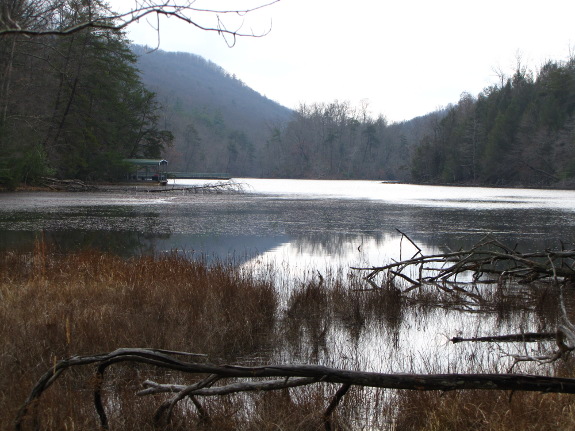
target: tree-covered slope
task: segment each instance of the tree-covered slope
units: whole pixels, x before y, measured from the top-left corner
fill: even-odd
[[[163,126],[173,132],[175,139],[173,149],[167,154],[172,170],[200,172],[228,172],[236,176],[245,175],[260,175],[262,164],[261,157],[272,128],[289,120],[292,114],[290,110],[263,96],[217,65],[193,54],[177,52],[152,51],[142,46],[132,46],[138,58],[138,65],[143,81],[150,90],[154,91],[163,107]]]
[[[542,186],[575,184],[575,59],[565,62],[548,61],[538,72],[535,77],[524,68],[518,67],[514,75],[499,84],[485,89],[477,98],[464,94],[458,104],[452,107],[437,127],[422,140],[412,157],[412,175],[417,182],[467,183],[491,185],[530,185]]]
[[[175,135],[175,145],[167,155],[176,171],[226,171],[235,176],[255,176],[297,178],[359,178],[457,184],[551,186],[575,184],[575,58],[565,62],[550,61],[534,74],[520,65],[512,77],[501,79],[499,84],[488,87],[476,97],[464,92],[457,104],[405,122],[389,124],[383,116],[371,117],[367,106],[356,108],[345,102],[303,104],[294,112],[264,97],[218,66],[193,54],[156,51],[149,53],[142,47],[134,47],[144,83],[157,94],[163,109],[161,126]]]
[[[30,37],[16,34],[0,37],[0,184],[12,188],[21,183],[32,183],[45,175],[92,180],[118,179],[125,176],[124,158],[145,157],[159,157],[171,140],[171,133],[158,128],[157,103],[153,94],[142,83],[127,39],[121,31],[86,28],[69,35]],[[80,22],[87,16],[97,17],[108,12],[100,3],[65,2],[60,5],[58,18],[62,26],[72,26]],[[33,26],[41,30],[50,23],[39,16],[42,4],[31,4],[25,9],[14,3],[13,7],[14,19],[30,19]]]

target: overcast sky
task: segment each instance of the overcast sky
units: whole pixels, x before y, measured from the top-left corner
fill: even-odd
[[[381,114],[391,121],[402,121],[433,111],[450,103],[456,103],[463,91],[476,95],[487,86],[497,82],[497,70],[512,74],[519,56],[529,68],[535,70],[547,60],[566,60],[575,47],[575,0],[485,0],[481,1],[449,0],[282,0],[277,3],[241,18],[243,31],[261,34],[271,28],[271,32],[263,38],[240,38],[231,49],[217,33],[204,32],[173,18],[160,21],[160,49],[167,51],[182,51],[197,54],[216,63],[262,94],[290,108],[297,109],[300,103],[348,101],[357,106],[366,99],[373,117]],[[158,46],[158,33],[147,23],[143,21],[129,27],[128,36],[134,43]],[[233,5],[237,8],[254,5],[255,0],[198,0],[194,6],[217,8]],[[232,15],[220,17],[230,30],[239,25],[238,17]],[[212,16],[197,17],[206,25],[215,25]],[[126,7],[133,5],[135,0],[117,0]]]

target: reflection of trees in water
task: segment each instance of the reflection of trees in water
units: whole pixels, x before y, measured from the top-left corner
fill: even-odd
[[[561,241],[575,243],[575,230],[570,215],[560,211],[554,211],[543,208],[539,210],[533,209],[524,210],[520,209],[478,210],[470,211],[458,208],[408,208],[405,217],[402,221],[406,224],[405,228],[398,227],[406,233],[415,241],[422,244],[431,244],[445,251],[450,250],[467,249],[478,243],[486,234],[492,234],[500,241],[512,247],[516,244],[525,252],[560,247]]]
[[[386,248],[400,236],[397,232],[390,233],[384,232],[379,232],[356,234],[337,233],[331,232],[321,232],[297,236],[292,243],[295,250],[302,254],[314,255],[319,257],[327,255],[335,257],[346,257],[351,254],[360,254],[364,251],[366,247],[373,247]]]
[[[58,232],[48,232],[45,239],[60,252],[68,252],[86,249],[93,249],[127,257],[139,255],[150,255],[156,253],[156,242],[160,239],[170,238],[170,234],[156,234],[128,231],[72,231]]]
[[[351,247],[360,247],[363,241],[364,235],[354,234],[334,234],[319,233],[313,234],[298,236],[292,244],[295,249],[300,253],[320,256],[325,255],[340,256],[344,256],[348,254]],[[377,240],[384,235],[377,234],[373,236]]]
[[[487,311],[458,309],[422,297],[419,303],[415,297],[409,298],[393,287],[367,291],[359,276],[354,279],[328,279],[303,282],[292,291],[287,302],[284,318],[278,321],[278,342],[276,354],[282,361],[324,364],[337,367],[359,369],[388,370],[396,372],[451,372],[453,367],[470,372],[488,369],[497,360],[505,365],[508,361],[486,344],[470,346],[455,346],[447,341],[453,336],[483,336],[504,333],[514,333],[549,330],[557,320],[556,295],[541,296],[535,307],[533,302],[523,305],[516,299],[511,305],[508,299],[502,299],[500,308],[491,308]]]
[[[156,241],[169,238],[171,234],[154,234],[130,231],[112,231],[60,230],[55,231],[31,232],[5,231],[1,233],[0,249],[9,250],[32,251],[37,241],[42,241],[53,251],[59,253],[67,253],[80,250],[91,249],[112,253],[119,256],[129,257],[139,255],[150,255],[157,252]]]
[[[401,235],[397,230],[392,233],[376,232],[372,234],[332,234],[328,235],[319,233],[310,235],[300,236],[290,243],[291,254],[290,259],[296,262],[304,255],[307,259],[311,259],[311,263],[317,265],[316,268],[321,270],[328,262],[345,267],[377,266],[392,259],[404,259],[412,256],[418,250],[406,240],[402,240]],[[423,243],[420,247],[427,252],[439,252],[440,250],[434,246]]]
[[[57,208],[51,211],[13,213],[3,221],[10,226],[10,230],[2,230],[0,237],[0,249],[31,251],[36,241],[42,240],[55,251],[63,253],[86,249],[93,249],[107,252],[126,257],[130,256],[156,253],[156,242],[170,238],[169,227],[164,225],[159,213],[148,211],[142,211],[136,208],[120,206],[96,206],[84,207]]]

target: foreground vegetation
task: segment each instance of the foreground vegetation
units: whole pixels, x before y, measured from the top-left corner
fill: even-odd
[[[345,357],[348,353],[329,350],[328,329],[339,328],[357,342],[366,328],[381,325],[396,327],[407,304],[395,289],[364,291],[360,279],[338,276],[298,282],[287,293],[271,282],[273,273],[258,276],[231,264],[207,264],[174,254],[161,257],[140,257],[127,260],[92,250],[63,255],[54,254],[40,241],[32,253],[5,253],[0,261],[0,317],[2,353],[0,357],[1,380],[0,421],[2,429],[11,429],[18,410],[41,374],[63,358],[107,352],[120,347],[145,347],[199,353],[212,363],[260,364],[285,362],[339,365],[347,360],[347,367],[362,370],[365,359]],[[370,425],[383,429],[404,429],[423,430],[446,429],[537,430],[575,429],[573,396],[556,394],[462,391],[446,393],[354,388],[343,399],[331,425],[336,429],[358,429]],[[168,429],[188,429],[192,423],[200,429],[324,429],[322,415],[338,387],[331,385],[316,385],[309,387],[203,399],[205,415],[187,403],[175,411]],[[165,396],[135,397],[144,379],[175,383],[192,383],[196,378],[172,372],[161,372],[147,365],[117,365],[106,374],[107,405],[111,429],[155,429],[152,418]],[[24,430],[36,426],[30,420],[37,414],[39,429],[93,429],[98,423],[93,409],[92,394],[94,369],[71,370],[48,389],[24,424]],[[461,371],[490,371],[470,356],[467,364],[449,365]],[[550,370],[553,375],[573,377],[571,360]],[[419,304],[421,314],[430,305]]]

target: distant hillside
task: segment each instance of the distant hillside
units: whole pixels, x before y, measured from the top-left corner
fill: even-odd
[[[149,50],[141,46],[133,46],[144,83],[148,89],[155,92],[161,105],[159,126],[174,133],[174,145],[166,154],[172,171],[199,172],[226,172],[234,176],[294,178],[318,178],[373,179],[411,181],[411,154],[425,136],[429,136],[447,112],[439,111],[401,123],[388,124],[384,117],[371,118],[346,102],[321,103],[301,106],[296,113],[265,97],[245,85],[231,73],[198,55]]]
[[[136,46],[133,50],[138,56],[144,84],[154,92],[162,105],[160,127],[171,131],[175,137],[175,145],[167,154],[173,170],[200,172],[228,172],[234,176],[254,176],[285,178],[375,179],[425,183],[491,185],[575,186],[575,60],[546,63],[536,74],[521,68],[505,82],[487,88],[477,96],[463,93],[458,103],[402,123],[388,123],[383,115],[375,118],[346,102],[302,104],[296,113],[264,97],[218,66],[196,55],[158,51],[147,53],[145,48]]]
[[[143,46],[132,46],[133,51],[138,57],[138,64],[144,84],[157,94],[157,100],[164,106],[160,126],[171,131],[175,135],[174,146],[167,155],[171,165],[171,170],[202,172],[229,172],[236,176],[247,175],[258,175],[261,162],[258,158],[264,148],[273,128],[290,120],[293,111],[263,96],[217,65],[195,54],[166,52],[159,50],[151,52]]]

